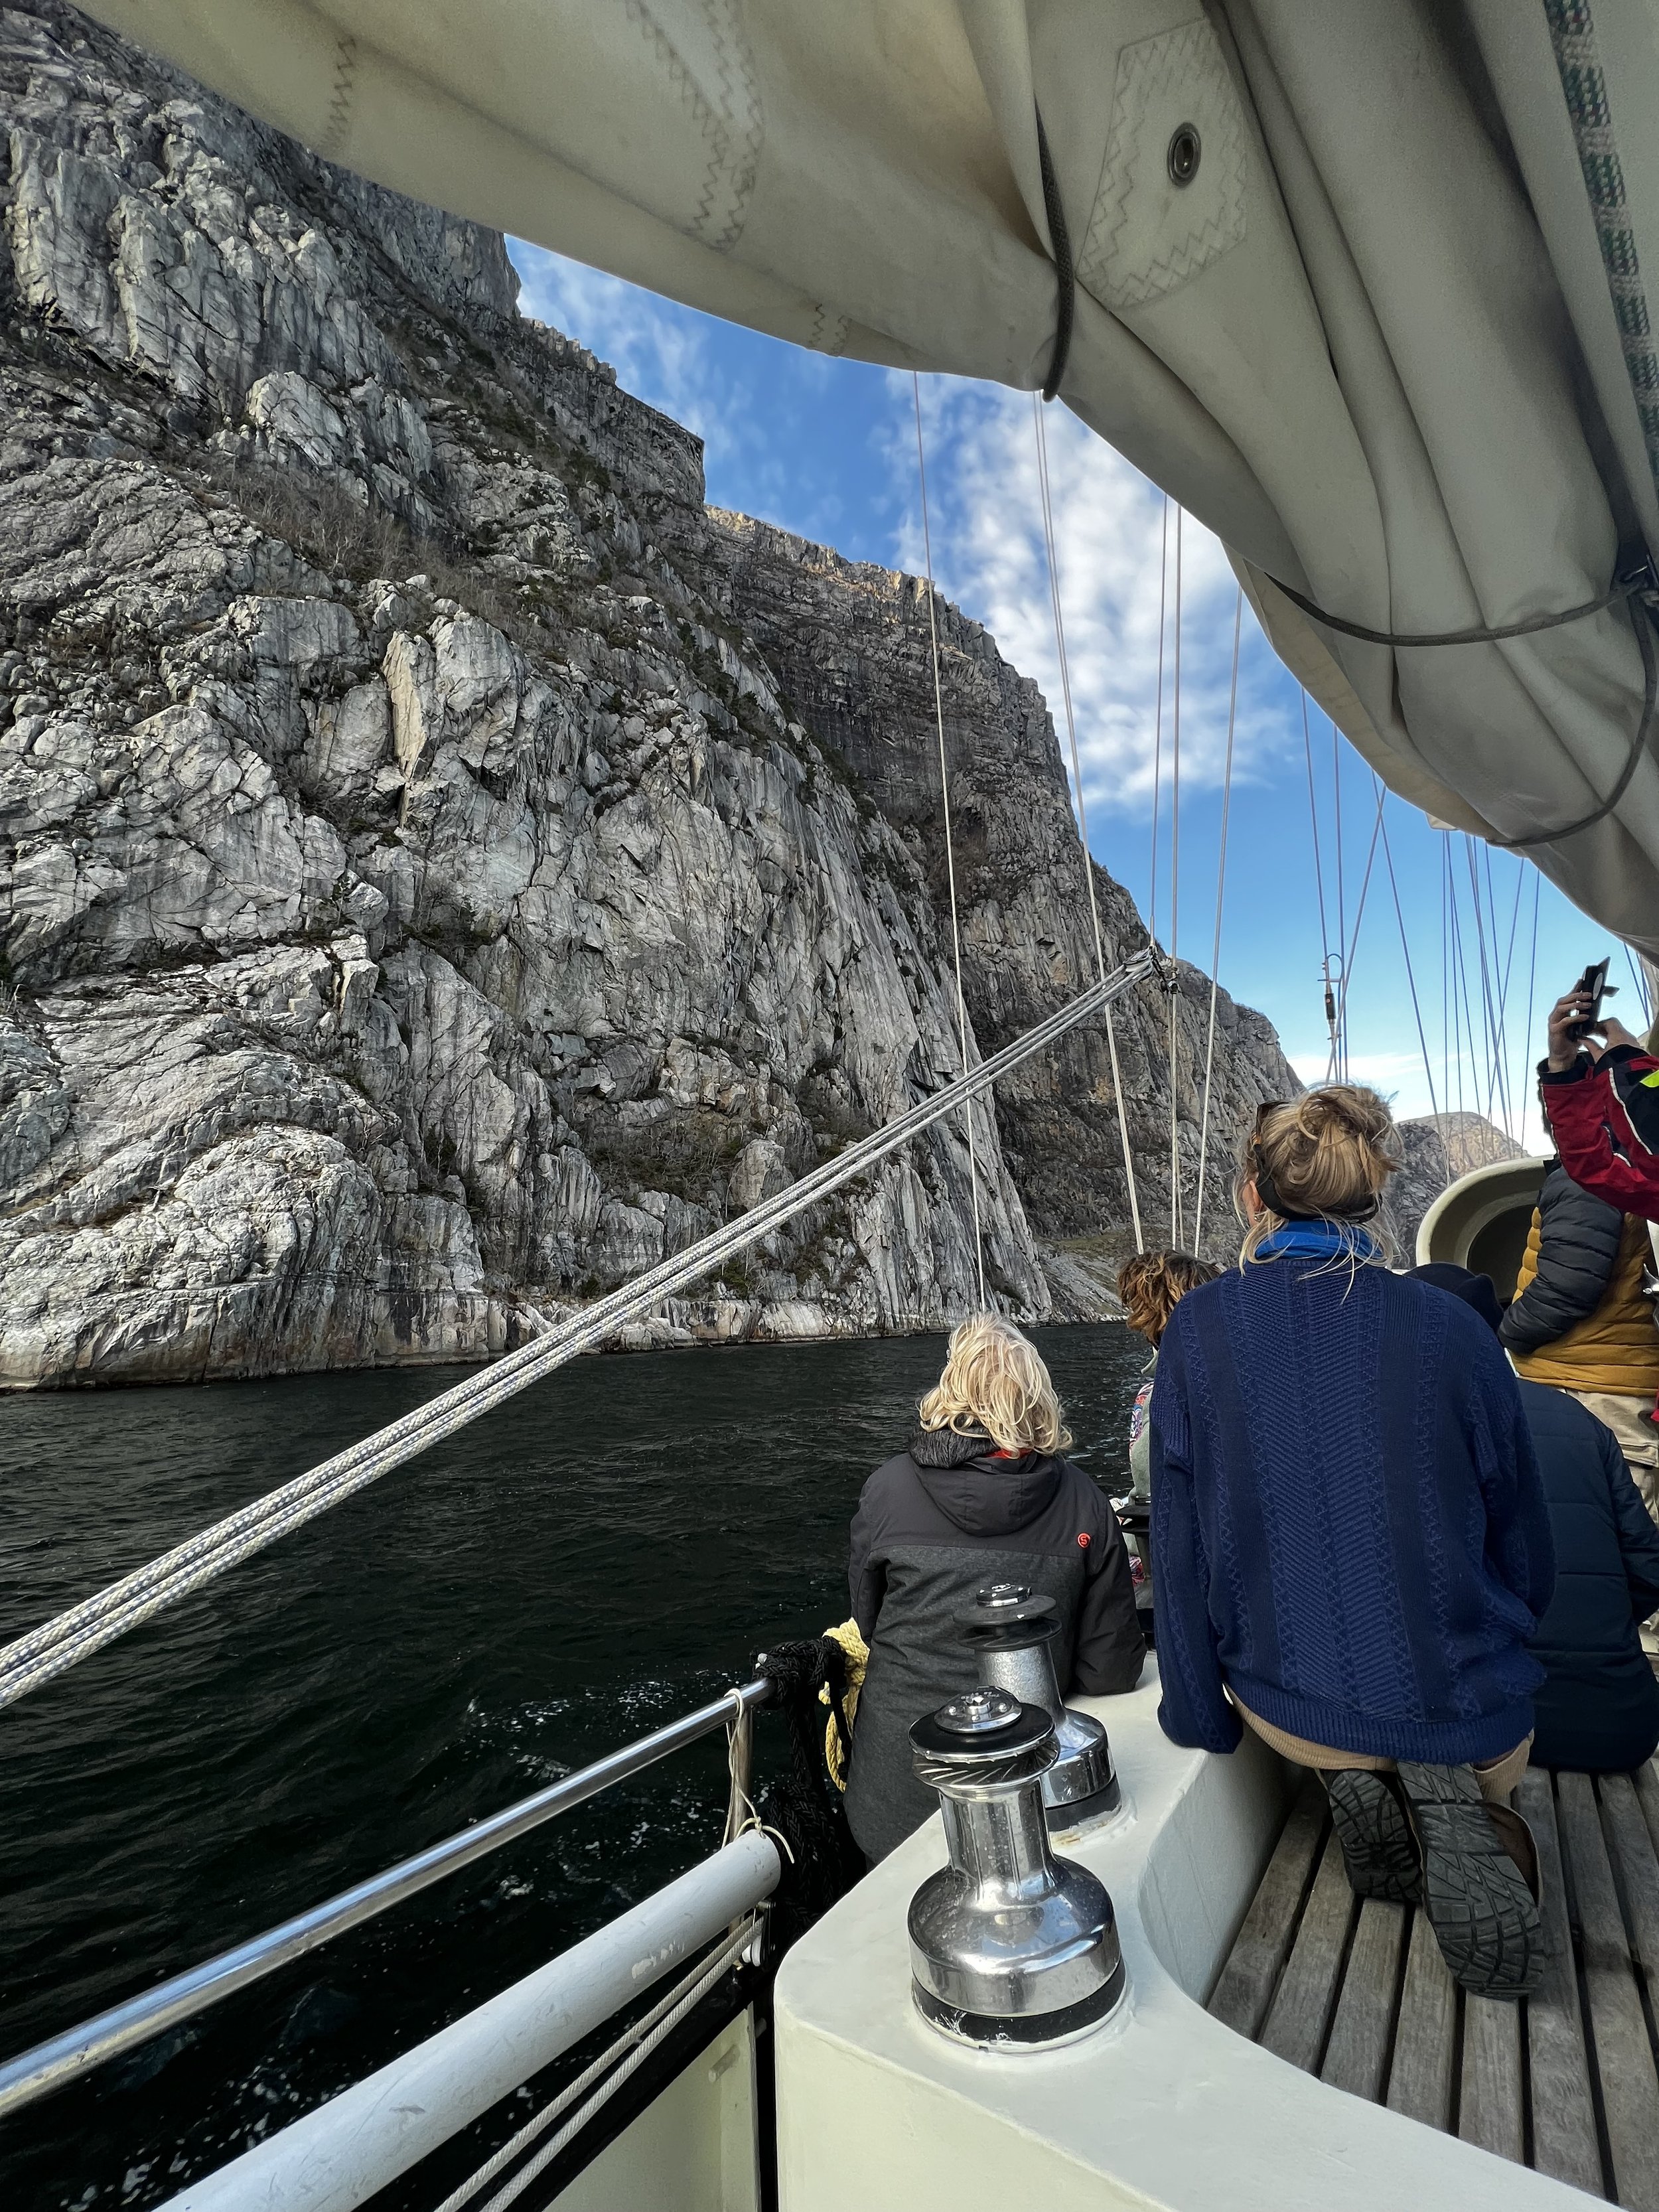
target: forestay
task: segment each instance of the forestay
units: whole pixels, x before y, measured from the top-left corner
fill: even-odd
[[[750,325],[826,352],[1059,391],[1081,417],[1224,538],[1276,647],[1394,790],[1446,821],[1496,838],[1531,840],[1583,820],[1619,790],[1639,721],[1644,675],[1626,605],[1514,641],[1400,651],[1318,627],[1272,585],[1276,577],[1330,613],[1395,635],[1497,627],[1601,599],[1627,557],[1659,544],[1650,439],[1659,445],[1659,386],[1641,270],[1659,280],[1659,53],[1645,0],[1379,0],[1340,8],[1316,0],[91,0],[92,11],[330,156],[381,181]],[[1573,899],[1646,951],[1659,953],[1659,766],[1647,749],[1609,814],[1532,853]]]

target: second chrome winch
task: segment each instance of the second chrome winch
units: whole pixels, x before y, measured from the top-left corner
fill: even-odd
[[[972,1606],[956,1616],[975,1652],[981,1682],[1047,1711],[1054,1727],[1059,1751],[1042,1777],[1042,1801],[1049,1831],[1073,1830],[1117,1811],[1121,1797],[1105,1729],[1097,1720],[1067,1708],[1061,1700],[1053,1649],[1061,1630],[1055,1601],[1017,1583],[999,1583],[981,1588]]]
[[[1055,1755],[1054,1725],[1044,1708],[984,1686],[964,1692],[911,1727],[915,1773],[939,1794],[950,1863],[923,1883],[912,1898],[908,1917],[914,2002],[923,2016],[942,2033],[982,2047],[1012,2049],[1054,2045],[1096,2028],[1116,2009],[1125,1994],[1125,1975],[1111,1900],[1093,1873],[1051,1850],[1042,1812],[1039,1783]]]

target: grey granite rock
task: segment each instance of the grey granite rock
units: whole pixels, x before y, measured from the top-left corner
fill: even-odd
[[[1522,1156],[1522,1147],[1486,1117],[1473,1111],[1455,1111],[1406,1121],[1399,1125],[1403,1164],[1389,1183],[1386,1220],[1401,1265],[1414,1265],[1417,1231],[1431,1205],[1450,1182],[1480,1167]]]
[[[758,1202],[951,1077],[958,1062],[917,586],[703,507],[701,447],[561,335],[521,318],[502,240],[335,170],[52,0],[0,9],[0,1383],[161,1380],[373,1362],[484,1358]],[[976,1049],[999,1045],[1087,979],[1093,958],[1078,843],[1043,702],[975,626],[943,607],[964,874],[968,1000]],[[630,1342],[880,1331],[946,1323],[972,1302],[974,1277],[967,1150],[945,1127],[632,1333]],[[989,1285],[1000,1304],[1029,1320],[1093,1310],[1127,1224],[1103,1034],[1090,1029],[1009,1085],[976,1122]],[[1209,1158],[1223,1162],[1255,1102],[1293,1083],[1268,1025],[1222,995]],[[1168,1217],[1163,1003],[1146,997],[1119,1024],[1150,1225]],[[1192,1194],[1206,983],[1179,975],[1181,1147]],[[1111,957],[1143,940],[1127,896],[1097,871]],[[1208,1218],[1227,1228],[1219,1169]]]

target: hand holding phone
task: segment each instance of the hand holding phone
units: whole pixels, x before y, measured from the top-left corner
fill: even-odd
[[[1617,989],[1607,982],[1607,960],[1589,965],[1577,983],[1553,1007],[1548,1020],[1548,1065],[1553,1073],[1565,1073],[1575,1065],[1585,1037],[1601,1028],[1601,1001]]]
[[[1567,1026],[1565,1034],[1575,1042],[1582,1042],[1587,1035],[1601,1027],[1601,1004],[1605,996],[1616,994],[1618,987],[1607,982],[1609,960],[1604,957],[1601,961],[1587,966],[1572,994],[1589,1004],[1581,1016]]]

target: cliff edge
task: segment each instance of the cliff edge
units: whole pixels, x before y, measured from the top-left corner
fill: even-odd
[[[522,317],[502,240],[341,173],[52,0],[0,8],[0,1383],[162,1380],[491,1354],[757,1202],[956,1072],[921,586],[704,507],[701,447],[577,345]],[[942,604],[974,1036],[988,1052],[1085,982],[1094,969],[1080,853],[1044,702],[981,629]],[[941,1127],[663,1317],[667,1336],[813,1335],[939,1326],[965,1310],[973,1280],[967,1153],[958,1129]],[[1000,1303],[1026,1320],[1100,1310],[1099,1279],[1127,1234],[1104,1032],[1083,1030],[1007,1088],[979,1126],[988,1277]],[[1168,1216],[1164,1001],[1126,1005],[1118,1025],[1149,1220]],[[1210,1157],[1221,1161],[1256,1100],[1294,1085],[1268,1024],[1223,995]],[[1204,979],[1182,970],[1181,1146],[1194,1176]],[[1127,896],[1097,873],[1113,957],[1145,939]]]

